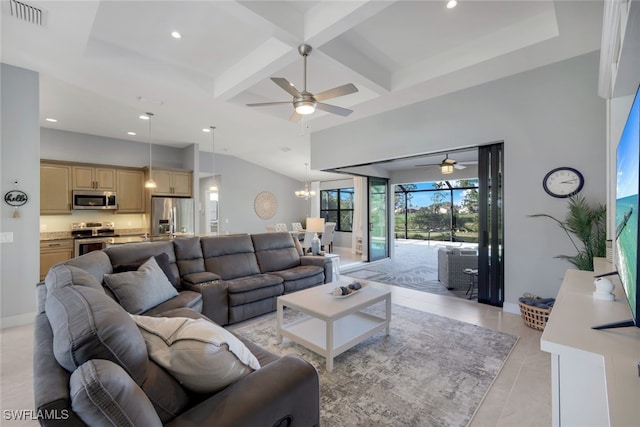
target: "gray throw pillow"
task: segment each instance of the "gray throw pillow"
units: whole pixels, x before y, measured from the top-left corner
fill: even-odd
[[[133,271],[113,274],[105,274],[104,279],[105,283],[110,290],[114,293],[119,302],[126,311],[133,314],[140,314],[178,295],[177,291],[169,281],[164,273],[154,258],[150,257],[146,262],[141,265],[137,271]]]

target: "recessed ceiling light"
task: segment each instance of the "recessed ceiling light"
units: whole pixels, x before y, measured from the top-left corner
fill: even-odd
[[[139,118],[143,120],[149,120],[149,116],[145,115],[140,115]]]
[[[449,0],[447,3],[446,7],[449,9],[455,8],[457,5],[457,1],[455,0]]]
[[[45,120],[49,122],[55,123],[59,120],[52,118],[45,118]]]
[[[207,133],[211,132],[211,129],[209,128],[203,128],[202,131]]]
[[[182,37],[180,33],[177,31],[173,31],[171,34],[172,37],[176,39],[180,39]]]
[[[126,133],[129,135],[134,136],[136,135],[136,132],[132,132],[130,131]]]

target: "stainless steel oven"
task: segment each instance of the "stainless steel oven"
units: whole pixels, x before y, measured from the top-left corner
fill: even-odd
[[[116,236],[113,222],[94,222],[92,223],[76,223],[72,224],[72,234],[74,237],[74,258],[96,250],[101,250],[114,243]]]
[[[109,245],[113,244],[115,238],[78,238],[74,240],[74,257],[80,256],[92,251],[105,249]]]

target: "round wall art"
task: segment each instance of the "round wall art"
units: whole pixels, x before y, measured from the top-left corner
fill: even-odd
[[[265,219],[270,219],[276,214],[278,205],[276,197],[273,193],[266,191],[258,193],[255,199],[254,204],[254,209],[258,217]]]

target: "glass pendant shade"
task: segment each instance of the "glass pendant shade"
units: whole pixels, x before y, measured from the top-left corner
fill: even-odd
[[[214,126],[210,126],[212,136],[212,181],[208,191],[212,191],[210,192],[218,191],[218,187],[215,183],[215,135],[214,135],[216,127]]]
[[[149,179],[145,183],[145,188],[152,189],[157,188],[156,182],[152,179],[152,150],[151,127],[151,118],[154,114],[150,112],[147,112],[146,115],[148,122],[148,126],[149,148]]]
[[[454,166],[450,164],[443,164],[439,167],[441,168],[441,173],[444,174],[449,174],[453,173],[454,169]]]

